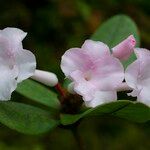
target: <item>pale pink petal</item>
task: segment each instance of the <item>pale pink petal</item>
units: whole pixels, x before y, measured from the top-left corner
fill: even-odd
[[[135,88],[141,89],[144,86],[149,86],[150,82],[150,70],[148,69],[150,65],[150,52],[148,50],[142,49],[136,49],[135,52],[137,56],[137,60],[130,65],[128,67],[125,72],[125,79],[127,83],[130,87]]]
[[[70,74],[71,81],[72,80],[76,82],[84,82],[85,81],[84,74],[82,71],[78,70],[74,71]]]
[[[14,47],[15,47],[13,50],[19,50],[19,47],[22,48],[22,43],[21,43],[24,38],[28,34],[23,31],[17,28],[12,28],[8,27],[2,30],[0,30],[0,36],[4,36],[5,37],[9,40],[9,44],[13,46]],[[18,46],[18,49],[17,48]]]
[[[139,81],[141,85],[146,86],[148,83],[149,85],[150,75],[150,69],[148,69],[150,66],[150,51],[145,49],[140,48],[136,48],[138,49],[135,49],[136,57],[137,55],[137,60],[138,60],[140,64],[139,73]]]
[[[148,49],[140,48],[135,48],[134,51],[138,59],[142,60],[140,61],[145,61],[145,59],[150,58],[150,51]]]
[[[106,56],[96,61],[94,66],[91,79],[93,83],[95,83],[100,90],[113,90],[117,88],[120,83],[122,83],[122,82],[124,78],[124,69],[122,65],[118,59],[113,57],[114,56]]]
[[[74,87],[74,91],[78,94],[82,96],[84,101],[89,101],[93,99],[94,98],[94,94],[97,89],[97,88],[93,86],[90,82],[83,82],[79,83],[80,82],[76,83]]]
[[[137,55],[137,60],[138,60],[140,64],[139,73],[139,78],[138,76],[140,84],[143,84],[145,87],[147,83],[150,83],[146,81],[150,80],[150,69],[148,69],[150,65],[150,51],[146,49],[138,48],[136,48],[135,51],[136,57]]]
[[[88,107],[95,107],[102,104],[107,103],[114,101],[118,100],[117,99],[117,95],[116,91],[96,91],[94,97],[95,98],[91,101],[85,102],[85,105]]]
[[[11,96],[11,93],[16,89],[17,83],[15,79],[16,78],[18,73],[16,68],[15,67],[13,68],[9,68],[9,66],[4,65],[2,61],[0,67],[0,73],[1,71],[0,76],[0,100],[10,100]]]
[[[26,79],[33,75],[35,71],[36,66],[36,62],[35,57],[32,52],[31,52],[27,50],[21,50],[17,52],[16,55],[16,64],[18,68],[19,72],[17,80],[17,82],[21,82],[21,81]]]
[[[134,88],[133,92],[127,95],[136,96],[137,96],[137,100],[146,104],[149,106],[150,106],[150,74],[150,70],[148,69],[150,65],[150,52],[148,50],[144,49],[136,49],[135,51],[137,58],[137,60],[127,67],[125,74],[125,79],[127,83],[130,87]]]
[[[121,60],[125,60],[129,58],[129,57],[133,51],[136,44],[136,41],[133,35],[130,35],[130,36],[120,43],[113,48],[112,49],[113,56],[114,56]]]
[[[62,57],[61,64],[61,68],[65,75],[66,76],[68,77],[73,71],[77,70],[84,71],[88,69],[91,65],[91,61],[87,55],[86,56],[85,52],[78,48],[73,48],[68,50],[67,50],[63,56]]]
[[[97,41],[90,40],[86,40],[82,46],[81,49],[82,47],[82,51],[83,49],[94,61],[94,59],[98,59],[99,58],[104,56],[102,55],[109,55],[110,53],[109,47],[105,44],[101,42]]]
[[[140,94],[137,96],[137,100],[140,102],[142,102],[149,106],[150,106],[150,69],[148,69],[150,66],[150,51],[146,49],[141,48],[137,48],[136,50],[135,48],[135,52],[138,59],[140,63],[140,71],[138,81],[138,88],[141,88]]]
[[[135,61],[131,64],[129,65],[125,71],[125,80],[128,86],[129,86],[134,89],[137,89],[138,87],[138,81],[140,73],[140,62],[141,61],[137,60]]]
[[[95,90],[98,88],[96,87],[90,82],[85,80],[84,75],[82,72],[77,70],[78,71],[74,71],[71,75],[71,77],[74,82],[74,91],[78,94],[82,96],[83,96],[83,100],[86,101],[92,100],[93,98],[93,94],[94,96]]]
[[[14,66],[15,62],[16,52],[22,50],[22,41],[26,35],[26,33],[19,29],[15,28],[6,28],[2,30],[0,30],[0,56],[2,60],[3,58],[6,63],[6,59],[8,63],[12,65],[13,64]]]
[[[137,96],[137,101],[141,102],[149,106],[150,106],[150,86],[148,87],[144,87],[141,91],[138,97]]]
[[[15,63],[14,53],[11,51],[11,45],[9,43],[8,39],[0,35],[0,60],[4,62],[3,63],[10,65],[14,65]]]
[[[141,90],[135,89],[133,89],[133,91],[129,93],[127,93],[128,96],[137,97],[139,95],[140,91]]]

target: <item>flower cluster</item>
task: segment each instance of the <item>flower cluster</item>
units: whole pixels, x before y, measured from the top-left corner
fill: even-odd
[[[129,37],[120,43],[110,50],[107,45],[101,42],[89,40],[85,41],[81,48],[72,48],[66,51],[62,57],[61,64],[61,68],[67,78],[68,78],[72,81],[71,86],[74,92],[82,96],[86,106],[89,107],[95,107],[101,104],[117,100],[117,91],[121,88],[125,88],[133,90],[133,91],[127,95],[137,96],[137,100],[142,102],[150,106],[150,92],[149,94],[150,86],[150,71],[148,68],[150,64],[150,52],[145,49],[135,48],[136,42],[134,37],[131,34]],[[125,71],[121,61],[126,61],[133,52],[136,54],[137,58],[133,63],[129,65]],[[125,80],[127,82],[122,82]]]
[[[68,86],[73,89],[69,90],[82,96],[86,106],[89,107],[95,107],[101,104],[117,100],[117,92],[123,90],[132,90],[132,92],[127,94],[134,97],[137,97],[137,101],[142,102],[150,106],[150,68],[149,70],[150,62],[150,51],[145,49],[139,48],[135,48],[136,42],[135,38],[131,35],[110,50],[108,46],[102,42],[90,40],[85,41],[81,48],[72,48],[66,51],[62,57],[61,64],[61,68],[67,78],[68,78],[73,82]],[[9,100],[12,92],[16,89],[18,83],[30,77],[46,85],[51,86],[56,86],[58,82],[57,76],[53,73],[39,70],[36,70],[36,62],[35,57],[30,51],[23,49],[22,41],[25,37],[27,33],[26,33],[19,29],[15,28],[6,28],[0,31],[0,72],[1,70],[0,79],[0,100]],[[135,53],[137,59],[132,63],[125,69],[122,64],[122,61],[127,61],[132,53]]]

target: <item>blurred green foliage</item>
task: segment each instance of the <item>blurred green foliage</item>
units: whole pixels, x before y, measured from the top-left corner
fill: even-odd
[[[141,37],[142,43],[142,47],[150,48],[150,23],[149,19],[150,7],[150,1],[146,0],[124,0],[126,1],[118,0],[43,0],[39,1],[31,0],[1,0],[0,3],[1,8],[0,11],[0,30],[8,26],[20,28],[28,33],[28,35],[24,41],[24,47],[34,52],[36,56],[39,69],[48,70],[57,73],[61,81],[64,78],[59,66],[61,56],[68,48],[76,46],[79,47],[85,39],[89,38],[99,25],[108,18],[116,14],[121,13],[129,15],[137,23]],[[137,124],[114,118],[108,117],[102,118],[92,118],[84,120],[79,127],[79,132],[87,150],[134,150],[132,149],[141,150],[148,150],[150,147],[149,139],[150,131],[150,122],[143,124]],[[24,135],[11,130],[1,125],[0,130],[0,150],[55,150],[59,149],[64,150],[74,150],[78,149],[76,142],[70,130],[58,128],[51,132],[43,135],[35,136]],[[15,98],[20,98],[20,95],[16,95]]]

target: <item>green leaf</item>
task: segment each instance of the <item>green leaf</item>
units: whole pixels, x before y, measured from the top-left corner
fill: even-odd
[[[101,41],[105,43],[111,48],[118,44],[119,43],[130,35],[133,34],[136,39],[137,44],[135,45],[138,46],[140,45],[140,40],[137,27],[133,20],[127,16],[125,15],[117,15],[111,18],[107,21],[102,24],[96,31],[92,36],[91,38],[92,40]],[[128,61],[123,62],[123,65],[126,67],[132,62],[136,59],[135,54],[132,54]]]
[[[39,108],[24,104],[13,102],[0,102],[0,122],[5,125],[12,129],[16,130],[22,133],[29,134],[38,134],[43,133],[52,129],[56,127],[59,123],[59,121],[53,119],[50,112],[48,111],[43,110]]]
[[[100,26],[92,36],[91,38],[92,40],[96,40],[101,41],[105,43],[112,48],[113,47],[121,41],[127,37],[132,34],[135,36],[137,42],[137,46],[139,46],[140,42],[140,41],[136,24],[134,23],[132,19],[125,15],[117,15],[111,18],[107,21],[105,22],[101,25]]]
[[[141,123],[139,122],[145,122],[150,120],[150,107],[147,106],[141,103],[137,103],[139,102],[135,103],[132,103],[126,107],[123,108],[117,111],[112,113],[112,115],[118,116],[118,117],[126,119],[132,121]]]
[[[61,117],[61,123],[64,125],[75,123],[75,122],[84,117],[86,117],[90,115],[102,115],[108,113],[110,113],[123,107],[129,104],[131,102],[129,101],[116,101],[118,102],[114,102],[98,106],[99,107],[89,109],[80,114],[73,115],[67,114],[62,114]]]
[[[49,89],[36,82],[32,80],[28,79],[29,80],[26,80],[19,84],[16,90],[17,92],[26,97],[30,99],[45,105],[50,107],[52,108],[59,109],[60,105],[59,101],[57,97],[56,93],[53,92]]]
[[[143,104],[137,102],[133,102],[126,100],[118,100],[120,101],[113,102],[106,104],[101,105],[94,108],[89,109],[85,111],[82,113],[74,115],[68,114],[61,114],[61,123],[64,125],[72,124],[79,120],[80,119],[85,117],[94,116],[99,116],[107,114],[120,117],[120,118],[124,118],[132,121],[139,122],[145,122],[149,120],[150,120],[150,108],[147,106]]]

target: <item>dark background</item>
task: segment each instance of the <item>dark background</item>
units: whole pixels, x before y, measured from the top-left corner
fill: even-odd
[[[28,34],[24,41],[24,47],[32,51],[36,56],[39,70],[40,69],[51,71],[56,73],[61,81],[63,80],[63,75],[59,67],[61,55],[70,47],[79,47],[83,43],[85,39],[88,39],[101,23],[113,15],[122,13],[130,16],[137,24],[141,38],[141,47],[150,48],[150,15],[149,17],[150,9],[150,0],[74,0],[43,0],[39,1],[33,0],[0,0],[0,29],[7,27],[16,27],[28,32]],[[107,116],[105,117],[91,118],[83,120],[79,127],[79,131],[84,144],[87,150],[146,150],[150,149],[150,123],[138,124]],[[71,150],[78,149],[76,142],[72,134],[69,130],[57,128],[53,131],[43,135],[36,136],[24,135],[0,125],[0,150]]]

